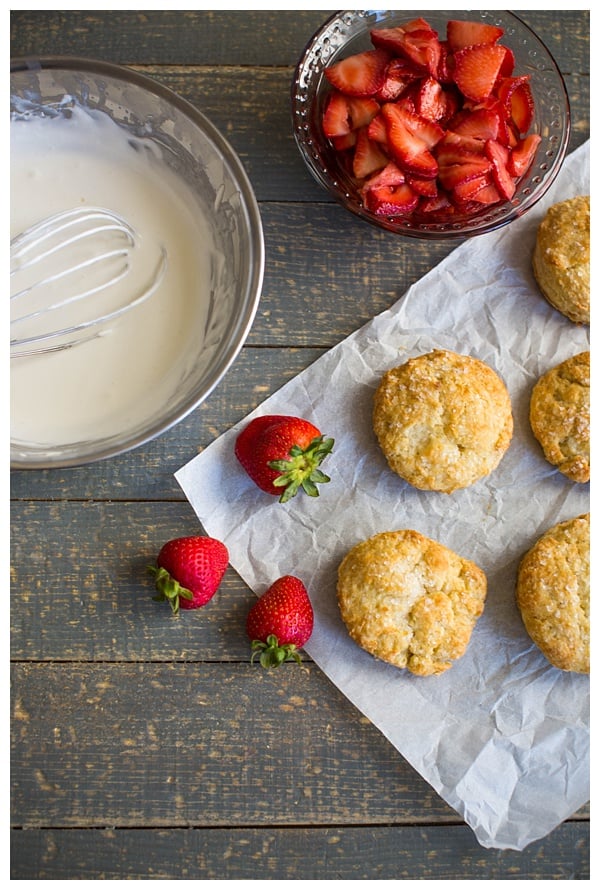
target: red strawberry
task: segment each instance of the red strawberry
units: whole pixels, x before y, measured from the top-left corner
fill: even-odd
[[[379,143],[383,145],[387,145],[387,132],[385,120],[381,114],[377,114],[368,125],[368,135],[371,141]]]
[[[327,104],[323,116],[323,131],[328,138],[340,137],[349,134],[351,128],[350,124],[348,102],[347,97],[334,89],[328,97]]]
[[[438,121],[444,118],[446,114],[446,98],[441,85],[436,78],[429,76],[422,79],[415,100],[415,105],[417,113],[421,116],[432,121]]]
[[[515,125],[519,133],[523,135],[527,132],[533,120],[534,112],[534,103],[529,82],[529,75],[517,77],[506,77],[501,80],[498,86],[498,97],[505,107],[508,115]]]
[[[433,179],[424,179],[408,174],[406,178],[407,183],[416,194],[430,198],[436,197],[438,193],[437,181]]]
[[[492,172],[494,183],[500,194],[504,199],[508,200],[512,199],[516,190],[516,185],[514,179],[509,172],[507,168],[509,157],[509,149],[494,140],[488,140],[485,144],[485,152],[492,165]]]
[[[451,123],[450,129],[455,133],[472,137],[484,140],[490,139],[497,139],[500,132],[500,116],[498,112],[486,107],[478,106],[472,110],[461,112]]]
[[[369,97],[348,97],[347,99],[350,123],[352,129],[355,130],[367,126],[379,111],[380,106],[377,100]]]
[[[381,88],[384,82],[388,63],[390,59],[389,53],[382,49],[374,49],[352,55],[325,68],[324,74],[333,87],[350,96],[374,96]]]
[[[476,102],[483,101],[491,95],[506,55],[506,47],[495,44],[484,44],[467,47],[457,51],[454,55],[454,80],[461,92],[466,98]]]
[[[541,135],[533,133],[524,138],[520,143],[511,150],[507,164],[507,168],[512,175],[517,178],[521,177],[528,169],[531,164],[541,140]]]
[[[408,216],[447,219],[481,212],[482,206],[513,199],[517,181],[531,164],[541,138],[529,133],[534,119],[534,103],[528,75],[514,76],[515,58],[510,48],[499,44],[502,28],[486,22],[449,20],[443,41],[422,16],[397,27],[371,30],[371,41],[381,60],[387,55],[383,79],[377,92],[363,94],[373,88],[372,77],[365,72],[374,58],[372,51],[349,57],[344,77],[348,86],[339,77],[336,88],[345,94],[346,104],[332,127],[323,125],[326,134],[334,129],[337,134],[328,136],[338,154],[341,168],[355,181],[364,207],[381,216]],[[330,65],[333,83],[340,70]],[[361,103],[355,112],[351,110],[353,102]],[[336,132],[350,127],[349,134]],[[335,119],[335,106],[329,114]]]
[[[235,445],[235,455],[250,477],[260,489],[274,495],[279,495],[279,502],[284,503],[294,497],[300,488],[313,497],[318,496],[318,484],[331,481],[319,468],[324,458],[332,451],[334,440],[323,436],[316,426],[301,418],[284,415],[265,415],[253,419],[238,435]]]
[[[366,191],[365,200],[367,208],[375,214],[390,217],[404,215],[411,212],[417,207],[419,196],[407,183],[397,186],[387,186],[371,187]]]
[[[178,613],[180,607],[184,609],[196,609],[206,604],[215,594],[220,584],[229,562],[228,550],[222,542],[206,536],[189,536],[174,539],[168,542],[161,548],[155,565],[147,568],[153,574],[158,593],[154,598],[158,601],[168,601],[174,614]]]
[[[411,63],[406,60],[398,58],[392,58],[387,67],[384,81],[378,93],[376,98],[382,101],[390,101],[398,98],[409,85],[421,76],[420,72]]]
[[[462,203],[475,200],[479,201],[479,194],[484,189],[488,189],[493,182],[491,172],[487,172],[473,178],[461,180],[452,190],[453,197],[457,202]]]
[[[504,33],[501,27],[486,23],[473,21],[449,20],[447,23],[447,37],[449,48],[454,52],[471,45],[481,44],[496,43]]]
[[[382,113],[386,122],[389,149],[397,163],[405,172],[410,173],[420,178],[435,178],[438,171],[437,162],[429,149],[433,147],[443,135],[443,131],[435,122],[429,121],[403,108],[397,103],[386,103],[382,108]]]
[[[355,147],[357,139],[357,131],[353,130],[346,134],[331,137],[331,141],[333,146],[339,153]]]
[[[356,145],[353,157],[353,174],[358,179],[362,179],[385,167],[389,159],[378,143],[370,139],[366,128],[363,128],[358,131]]]
[[[276,580],[251,608],[247,617],[246,629],[248,637],[252,642],[252,661],[259,652],[261,665],[267,668],[276,667],[291,657],[300,664],[300,658],[297,651],[308,641],[312,633],[314,621],[313,609],[304,584],[296,576],[286,575]]]
[[[441,56],[441,48],[437,33],[423,18],[418,18],[400,27],[384,29],[375,29],[371,31],[371,39],[375,46],[383,48],[395,55],[401,55],[407,59],[421,71],[436,76]]]
[[[382,170],[369,177],[363,185],[360,191],[365,200],[368,189],[377,188],[384,186],[389,187],[396,187],[405,183],[406,177],[403,171],[391,160]]]

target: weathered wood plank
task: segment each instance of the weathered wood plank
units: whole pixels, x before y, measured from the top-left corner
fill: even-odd
[[[250,653],[244,629],[246,614],[254,596],[230,567],[218,593],[203,609],[186,612],[174,619],[167,604],[154,602],[154,587],[145,567],[154,562],[162,544],[173,537],[203,532],[188,503],[134,503],[63,502],[25,502],[14,509],[11,539],[12,595],[15,607],[11,612],[11,652],[14,659],[69,661],[248,661]]]
[[[11,51],[13,55],[48,54],[71,54],[86,55],[122,64],[243,65],[265,65],[270,67],[293,64],[314,31],[331,15],[331,11],[198,11],[132,11],[128,10],[86,11],[13,10],[11,16]]]
[[[193,662],[121,664],[15,664],[12,668],[12,825],[24,827],[149,827],[362,824],[461,821],[420,776],[313,664],[286,664],[271,673],[249,663],[233,665],[203,663],[200,645]]]
[[[482,880],[590,880],[590,851],[589,824],[566,822],[543,840],[532,844],[522,852],[489,850],[479,847],[468,827],[455,825],[431,826],[394,826],[267,829],[166,829],[154,831],[104,828],[96,830],[32,830],[11,832],[11,879],[36,880],[154,880],[455,880],[459,878]]]
[[[12,10],[11,15],[11,51],[13,55],[46,54],[76,54],[102,58],[123,64],[242,65],[280,66],[294,64],[312,35],[331,14],[332,10],[278,11],[195,11],[86,11]],[[564,72],[590,73],[589,46],[590,10],[556,10],[550,19],[546,10],[518,10],[518,16],[531,27],[546,44]]]
[[[11,53],[77,53],[131,65],[165,83],[204,111],[230,140],[249,172],[263,215],[267,252],[264,294],[247,346],[213,395],[175,430],[131,454],[84,469],[13,474],[12,546],[12,811],[12,877],[18,879],[153,878],[310,879],[587,879],[589,875],[589,807],[585,807],[545,839],[521,853],[482,850],[467,827],[309,659],[269,675],[250,663],[243,621],[254,596],[230,568],[216,597],[204,610],[173,620],[167,608],[154,603],[145,568],[166,538],[199,530],[197,521],[173,477],[174,470],[327,349],[390,304],[452,249],[449,245],[421,245],[374,232],[332,203],[307,173],[294,145],[289,114],[289,88],[297,55],[329,11],[23,11],[11,13]],[[589,137],[589,10],[519,12],[549,46],[565,76],[573,111],[572,149]]]

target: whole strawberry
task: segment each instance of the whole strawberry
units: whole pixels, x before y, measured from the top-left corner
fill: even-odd
[[[284,415],[265,415],[253,419],[241,432],[236,439],[235,452],[237,458],[255,484],[264,491],[279,497],[280,503],[285,503],[295,496],[301,487],[311,497],[319,496],[318,484],[329,482],[330,478],[319,469],[321,462],[332,451],[334,440],[323,436],[318,428],[302,418]]]
[[[168,601],[174,614],[178,614],[179,609],[196,609],[206,604],[215,594],[220,584],[229,562],[228,550],[222,542],[206,536],[190,536],[173,539],[166,543],[159,552],[155,566],[148,566],[148,570],[154,577],[158,594],[153,598],[158,601]]]
[[[267,668],[276,667],[291,657],[300,664],[300,658],[297,651],[308,641],[312,633],[314,620],[313,608],[304,584],[295,576],[285,575],[276,580],[251,608],[248,614],[246,628],[248,636],[252,642],[252,662],[258,653],[261,665]]]

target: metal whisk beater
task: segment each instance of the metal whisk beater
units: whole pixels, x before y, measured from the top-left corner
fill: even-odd
[[[98,336],[107,329],[107,325],[151,297],[161,283],[167,267],[165,247],[157,246],[153,253],[150,271],[131,294],[118,285],[132,272],[132,264],[140,239],[129,223],[116,213],[101,207],[82,206],[55,214],[33,225],[12,239],[10,246],[11,305],[11,358],[32,356],[66,349]]]

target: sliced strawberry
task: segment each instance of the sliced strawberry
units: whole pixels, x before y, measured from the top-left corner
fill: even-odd
[[[493,184],[491,172],[487,172],[473,178],[464,180],[458,183],[453,189],[453,195],[456,200],[460,202],[464,202],[473,200],[477,200],[477,194],[483,189]]]
[[[495,184],[502,198],[507,200],[511,200],[516,190],[515,181],[507,169],[507,165],[509,157],[509,150],[504,146],[493,140],[488,140],[485,145],[485,152],[492,165],[492,172]]]
[[[357,131],[357,139],[353,157],[353,170],[354,176],[358,179],[362,179],[385,167],[388,162],[389,158],[378,143],[374,142],[369,138],[367,128],[365,127]]]
[[[392,187],[401,185],[405,183],[406,177],[404,173],[394,161],[389,161],[387,165],[381,170],[368,178],[361,188],[361,192],[364,196],[369,188],[376,188],[384,186]]]
[[[483,155],[485,143],[482,140],[469,135],[464,135],[451,131],[447,131],[436,147],[436,156],[441,164],[462,163],[469,160],[476,160]]]
[[[436,197],[438,193],[437,183],[435,179],[424,179],[407,173],[406,182],[411,187],[414,192],[421,196],[431,198]]]
[[[389,53],[382,49],[375,49],[355,54],[330,65],[324,69],[325,76],[334,88],[350,96],[373,96],[380,90],[385,79],[385,74],[390,58]]]
[[[440,191],[436,198],[422,198],[418,206],[419,214],[429,215],[433,215],[441,219],[455,212],[454,208],[445,192]]]
[[[414,19],[409,21],[403,25],[404,30],[409,33],[419,32],[426,31],[432,31],[431,26],[427,20],[422,17],[418,17]]]
[[[327,138],[332,138],[346,135],[351,131],[347,98],[340,91],[334,90],[329,95],[323,116],[323,131]]]
[[[515,64],[515,59],[513,51],[510,47],[505,46],[506,54],[500,69],[499,73],[499,77],[509,77],[513,75]]]
[[[453,69],[454,65],[453,56],[449,48],[447,40],[439,40],[440,51],[440,55],[437,68],[436,77],[443,85],[449,84],[453,82]]]
[[[419,196],[405,183],[398,186],[382,186],[369,188],[366,193],[366,204],[368,209],[377,215],[392,216],[406,215],[414,210],[419,202]]]
[[[379,112],[380,108],[378,101],[370,97],[348,97],[347,100],[351,129],[359,129],[369,124],[375,115]]]
[[[384,29],[378,29],[371,31],[371,40],[376,47],[383,48],[395,55],[401,55],[415,65],[423,72],[436,76],[441,56],[441,48],[437,32],[423,19],[416,19],[403,26]]]
[[[446,95],[441,85],[437,79],[431,76],[422,79],[418,90],[415,97],[415,107],[418,114],[427,119],[433,121],[440,121],[446,117],[447,111]]]
[[[424,143],[425,147],[432,149],[444,136],[444,130],[436,122],[427,120],[400,103],[387,103],[382,106],[382,112],[389,128],[390,122],[397,122],[402,124],[412,134],[417,138]]]
[[[454,55],[455,68],[454,73],[455,83],[465,97],[479,103],[490,96],[496,82],[506,54],[506,47],[496,44],[484,44],[467,47],[458,51]]]
[[[409,32],[404,47],[404,53],[416,64],[420,64],[431,76],[436,76],[439,68],[441,56],[441,47],[437,32],[431,29],[423,29]]]
[[[527,136],[516,146],[510,152],[506,166],[510,174],[518,179],[527,172],[534,158],[541,140],[541,135],[532,133]]]
[[[529,135],[535,110],[528,76],[514,77],[514,52],[499,43],[503,29],[489,23],[451,19],[443,41],[422,16],[397,27],[371,31],[374,50],[358,53],[325,69],[333,90],[323,117],[323,128],[338,156],[341,167],[356,180],[364,205],[380,215],[401,216],[412,214],[429,219],[460,218],[481,212],[483,206],[513,199],[518,178],[530,167],[540,142],[540,136]]]
[[[387,144],[387,131],[385,119],[381,113],[378,113],[371,121],[368,126],[368,132],[369,138],[373,141],[383,145]]]
[[[460,116],[449,124],[454,133],[480,139],[484,141],[488,139],[498,139],[500,128],[500,119],[498,113],[490,109],[483,107],[477,107],[473,109],[474,110],[462,112]]]
[[[449,20],[447,24],[447,38],[450,49],[454,52],[469,46],[480,44],[494,44],[502,37],[504,32],[501,27],[482,22],[473,21]]]
[[[343,152],[354,147],[356,145],[357,135],[357,131],[353,130],[348,133],[338,136],[331,137],[331,142],[336,151]]]
[[[383,49],[395,56],[404,55],[403,50],[403,46],[406,40],[406,27],[380,28],[371,30],[370,35],[371,41],[375,47]]]
[[[504,104],[509,117],[513,122],[519,134],[523,135],[527,133],[533,121],[534,109],[534,103],[529,82],[529,75],[503,78],[498,85],[497,92],[499,100]]]
[[[487,158],[483,156],[479,157],[473,157],[460,163],[446,164],[439,164],[439,180],[442,186],[447,190],[451,190],[463,183],[477,178],[489,172],[492,167],[491,161]]]
[[[481,189],[474,195],[473,200],[479,204],[488,205],[499,203],[502,199],[502,198],[495,184],[492,182]]]
[[[381,101],[391,101],[397,99],[409,85],[421,76],[421,72],[413,65],[404,59],[398,58],[392,58],[387,67],[384,82],[377,94],[377,98]]]
[[[503,144],[508,145],[513,137],[508,118],[505,106],[501,101],[494,96],[490,96],[482,102],[474,105],[470,110],[475,111],[484,110],[488,113],[494,115],[496,119],[498,128],[497,140]]]
[[[387,103],[382,108],[382,113],[386,121],[389,149],[400,167],[404,170],[421,178],[435,178],[438,170],[437,162],[429,150],[433,147],[443,134],[443,130],[435,124],[409,112],[393,103]]]

